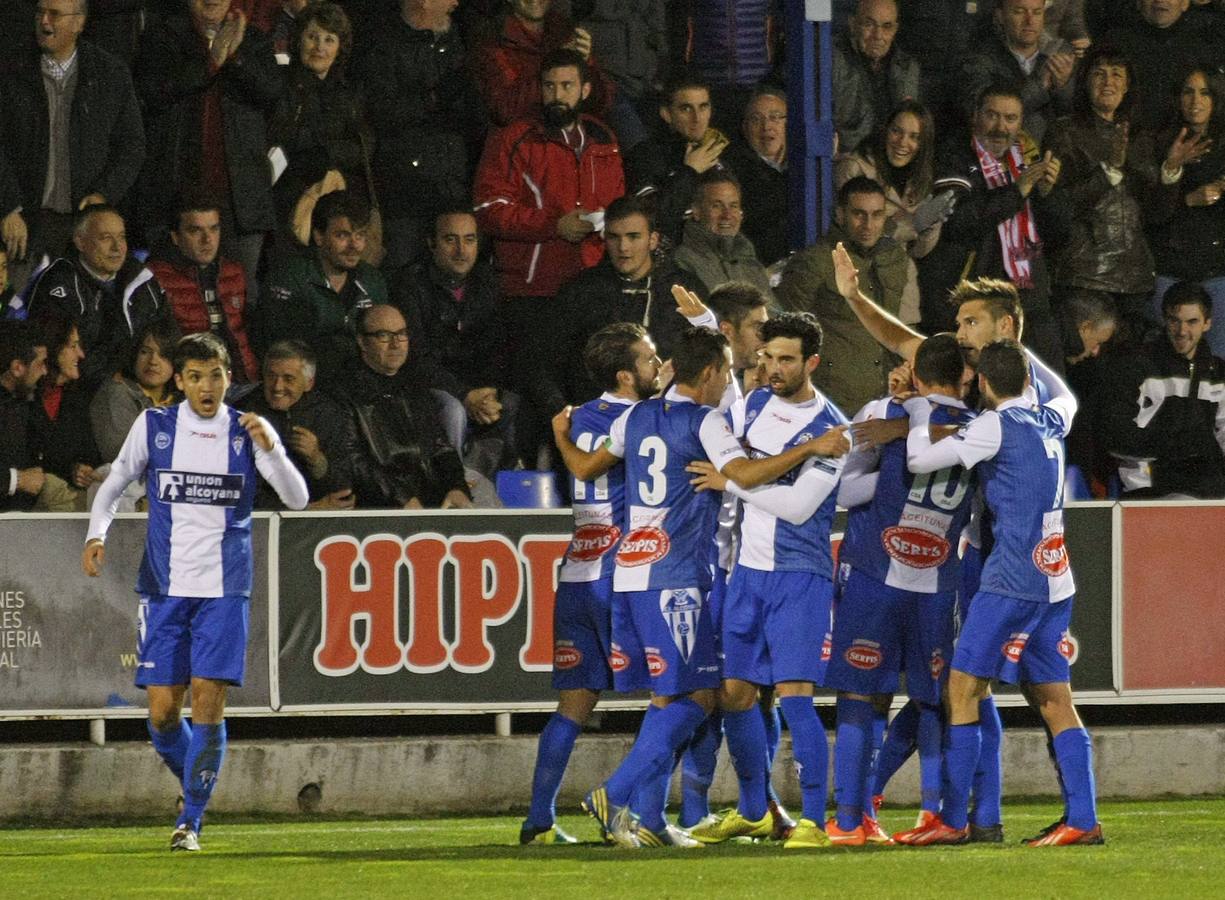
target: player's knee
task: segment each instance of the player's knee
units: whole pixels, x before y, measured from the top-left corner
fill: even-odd
[[[723,709],[729,712],[740,712],[750,709],[757,700],[757,690],[755,686],[747,682],[731,679],[724,681],[718,695],[718,705]]]
[[[178,709],[172,706],[167,708],[150,708],[149,719],[154,729],[159,732],[165,733],[177,727],[181,719],[181,715]]]
[[[599,696],[597,692],[582,689],[561,691],[557,710],[559,714],[581,726],[585,725],[598,700]]]

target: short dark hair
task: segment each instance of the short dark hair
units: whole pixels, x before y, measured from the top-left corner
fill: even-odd
[[[804,359],[819,354],[823,341],[823,330],[816,316],[809,312],[785,312],[766,321],[761,327],[760,334],[763,344],[778,337],[799,339],[801,343],[801,349]]]
[[[747,119],[749,107],[757,100],[763,97],[771,97],[779,100],[786,104],[788,103],[787,95],[784,89],[776,85],[770,84],[759,84],[751,92],[745,104],[743,117]]]
[[[729,323],[738,329],[748,315],[758,308],[768,305],[769,299],[762,289],[751,283],[744,281],[728,281],[715,288],[706,300],[706,305],[714,311],[719,320]]]
[[[604,220],[606,225],[612,222],[621,220],[634,215],[641,215],[646,219],[649,231],[653,232],[658,230],[656,224],[656,209],[655,204],[649,196],[642,196],[627,194],[612,201],[605,210]]]
[[[695,196],[709,186],[719,184],[729,184],[734,186],[738,191],[743,192],[741,182],[731,169],[724,167],[719,168],[712,168],[699,175],[695,184]]]
[[[976,113],[983,109],[987,100],[992,97],[1004,97],[1014,99],[1024,107],[1024,100],[1020,88],[1016,83],[1008,81],[994,81],[983,88],[977,95],[974,109]]]
[[[541,62],[540,73],[542,77],[548,72],[559,68],[572,67],[576,69],[581,83],[590,83],[590,70],[587,62],[580,53],[573,49],[562,47],[546,53]]]
[[[721,333],[702,328],[689,327],[682,332],[674,346],[672,357],[674,380],[678,384],[695,385],[704,371],[709,365],[722,366],[726,359],[726,351],[730,344]]]
[[[189,213],[215,211],[220,215],[222,208],[221,200],[213,193],[202,187],[193,187],[187,189],[179,195],[174,207],[172,220],[169,224],[172,231],[178,233],[184,215]]]
[[[685,90],[705,90],[710,96],[711,87],[709,82],[701,78],[691,71],[683,70],[666,81],[659,94],[659,106],[669,106],[678,92]]]
[[[583,363],[588,373],[601,390],[614,391],[618,388],[617,374],[621,371],[634,371],[636,361],[632,346],[649,336],[643,325],[626,322],[617,322],[603,327],[589,338],[583,351]]]
[[[175,319],[171,315],[151,320],[137,332],[133,340],[126,364],[125,373],[135,380],[137,369],[137,360],[141,346],[147,338],[152,338],[157,345],[159,353],[169,361],[173,361],[176,353],[176,345],[183,335]]]
[[[175,373],[181,373],[188,361],[209,362],[217,358],[227,372],[231,367],[230,355],[223,340],[210,332],[200,332],[184,336],[178,342],[175,348],[173,363]]]
[[[1089,94],[1089,74],[1098,65],[1118,66],[1125,69],[1127,80],[1126,91],[1114,113],[1114,122],[1129,120],[1135,106],[1138,88],[1135,70],[1128,56],[1116,45],[1109,43],[1095,43],[1077,67],[1080,75],[1073,103],[1077,113],[1083,117],[1091,117],[1095,115]]]
[[[31,321],[15,320],[0,320],[0,374],[8,371],[13,361],[17,361],[26,366],[30,365],[36,357],[38,347],[47,347],[47,342],[42,330],[37,323]]]
[[[297,15],[292,42],[292,56],[296,62],[300,53],[302,36],[311,23],[317,23],[321,29],[337,36],[339,45],[337,56],[333,64],[333,72],[341,70],[351,54],[353,46],[353,31],[351,22],[345,10],[337,4],[326,0],[313,0]],[[334,73],[329,72],[329,78]]]
[[[914,357],[913,366],[914,375],[927,385],[960,387],[965,367],[965,362],[962,350],[955,335],[946,332],[930,336],[921,343]]]
[[[296,339],[282,339],[271,344],[265,352],[263,359],[265,365],[274,361],[301,360],[308,377],[314,378],[317,368],[317,356],[306,342]]]
[[[38,315],[38,320],[42,335],[47,347],[47,365],[49,374],[54,375],[59,372],[58,359],[59,351],[68,345],[73,330],[77,329],[79,334],[78,322],[76,318],[57,310]]]
[[[1016,324],[1016,337],[1021,338],[1024,322],[1023,309],[1018,291],[1012,283],[1002,279],[981,278],[973,280],[962,280],[949,292],[949,304],[957,308],[968,302],[979,301],[985,303],[994,322],[1006,316],[1011,316]]]
[[[1206,320],[1212,317],[1212,298],[1199,282],[1184,280],[1176,283],[1169,288],[1163,296],[1161,305],[1163,315],[1171,313],[1176,307],[1189,304],[1199,304]]]
[[[839,190],[837,196],[837,203],[839,208],[845,208],[849,205],[850,199],[853,195],[866,194],[876,194],[887,200],[885,188],[875,180],[863,175],[858,175],[845,182]]]
[[[1025,350],[1019,342],[1011,339],[1003,339],[992,342],[980,351],[977,371],[986,381],[1001,400],[1020,396],[1024,390],[1029,371],[1029,360]]]
[[[341,218],[347,218],[353,227],[360,228],[370,224],[370,208],[367,200],[358,193],[346,189],[326,194],[319,198],[311,214],[311,231],[325,233],[332,221]]]

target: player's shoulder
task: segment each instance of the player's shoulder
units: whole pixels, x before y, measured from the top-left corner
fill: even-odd
[[[825,394],[818,390],[816,394],[816,401],[812,407],[811,421],[822,421],[833,427],[849,424],[850,420],[842,410]]]

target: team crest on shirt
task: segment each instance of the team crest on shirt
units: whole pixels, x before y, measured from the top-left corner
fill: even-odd
[[[171,436],[165,432],[158,432],[154,439],[154,444],[157,449],[164,450],[168,448],[171,443]]]
[[[660,597],[660,610],[668,626],[674,643],[682,659],[687,663],[695,645],[697,629],[703,606],[701,592],[695,589],[662,591]]]
[[[1069,564],[1063,532],[1056,532],[1045,536],[1034,549],[1032,553],[1032,559],[1036,567],[1044,574],[1050,577],[1055,577],[1065,574],[1068,570]]]
[[[235,455],[241,455],[244,445],[244,440],[243,436],[239,435],[232,438],[231,445]]]

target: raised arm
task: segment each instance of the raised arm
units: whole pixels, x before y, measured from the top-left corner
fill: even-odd
[[[923,336],[877,305],[860,290],[858,274],[849,253],[840,241],[833,251],[834,270],[838,290],[869,334],[884,347],[909,362],[913,361],[914,356],[923,340]]]

